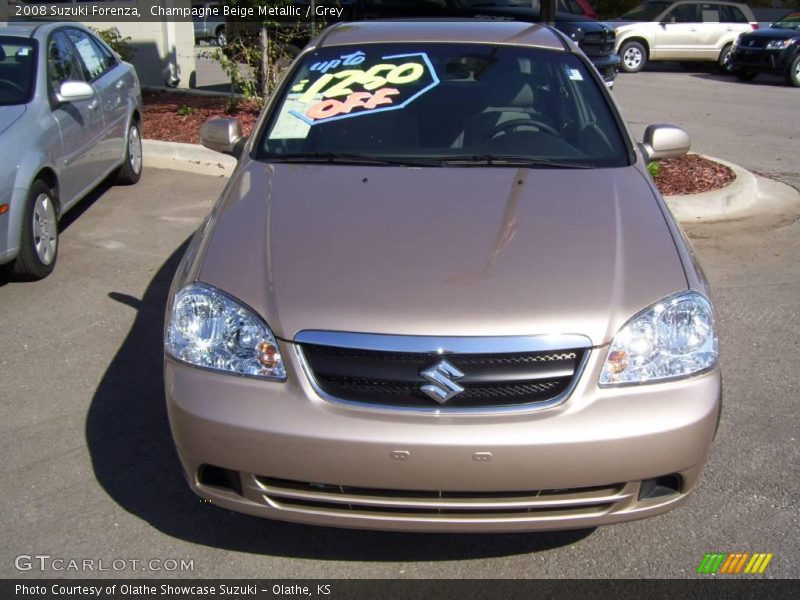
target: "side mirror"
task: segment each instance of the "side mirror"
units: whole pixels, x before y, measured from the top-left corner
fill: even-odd
[[[238,158],[246,139],[242,135],[240,120],[233,118],[227,118],[215,117],[209,119],[202,125],[200,137],[201,137],[201,144],[207,148],[222,153],[231,155]]]
[[[650,162],[656,160],[676,157],[684,155],[691,149],[691,141],[688,133],[681,128],[673,125],[665,124],[652,124],[647,127],[644,133],[643,140],[641,147],[647,161]]]
[[[74,102],[88,100],[94,97],[95,93],[91,85],[85,82],[73,81],[67,81],[62,83],[56,97],[59,102]]]

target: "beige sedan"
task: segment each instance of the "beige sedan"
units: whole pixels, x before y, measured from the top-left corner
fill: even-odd
[[[240,158],[234,174],[177,270],[166,307],[164,380],[172,433],[189,487],[214,505],[268,518],[339,527],[424,531],[520,531],[590,527],[656,515],[681,505],[697,482],[719,422],[721,386],[715,318],[704,276],[646,169],[648,160],[685,154],[690,144],[686,132],[667,124],[649,127],[641,144],[634,142],[599,74],[579,48],[555,29],[516,22],[428,22],[355,22],[331,27],[298,57],[247,140],[234,119],[212,119],[202,131],[204,145]]]

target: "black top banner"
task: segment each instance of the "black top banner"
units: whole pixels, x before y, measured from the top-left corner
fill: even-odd
[[[0,0],[0,21],[7,15],[9,20],[55,20],[93,22],[229,22],[246,22],[266,24],[299,24],[344,22],[374,19],[426,20],[431,18],[461,20],[541,22],[540,8],[532,2],[530,7],[496,0],[474,3],[463,0],[441,0],[435,3],[417,0],[387,2],[383,0]],[[585,17],[567,13],[556,13],[555,22],[576,24],[587,22]]]
[[[334,22],[352,18],[355,1],[321,0],[178,0],[170,1],[144,0],[0,0],[0,4],[7,1],[8,20],[59,20],[93,22],[121,21],[126,22],[167,22],[240,21],[264,23],[308,23],[317,21]]]

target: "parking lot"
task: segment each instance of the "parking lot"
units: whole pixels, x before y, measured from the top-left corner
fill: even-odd
[[[538,534],[438,535],[347,531],[278,523],[231,513],[200,501],[185,486],[167,425],[161,369],[163,308],[170,280],[189,238],[224,185],[224,178],[150,169],[137,186],[100,188],[63,220],[59,263],[53,275],[37,283],[19,283],[0,279],[2,471],[3,475],[0,568],[2,577],[105,576],[146,577],[379,577],[506,578],[557,577],[692,577],[705,552],[773,552],[767,577],[800,576],[800,468],[797,367],[800,335],[800,212],[787,210],[719,223],[686,226],[713,288],[720,320],[725,399],[721,426],[700,485],[685,506],[655,519],[590,530]],[[675,122],[691,132],[695,150],[732,161],[800,188],[800,91],[768,79],[747,85],[706,72],[686,72],[668,67],[620,77],[615,93],[637,137],[649,122]],[[36,554],[68,559],[144,561],[121,569],[97,572],[18,571],[14,557]],[[191,572],[164,569],[165,561],[191,561]]]

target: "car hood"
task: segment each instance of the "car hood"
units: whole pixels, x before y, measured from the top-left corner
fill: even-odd
[[[770,27],[768,28],[760,29],[744,34],[741,39],[743,40],[754,39],[786,39],[800,37],[800,30],[794,29]]]
[[[578,333],[588,336],[596,346],[607,342],[634,313],[666,296],[688,287],[684,271],[661,209],[644,175],[634,168],[570,170],[495,168],[422,168],[268,164],[252,162],[237,171],[210,223],[214,233],[206,240],[196,278],[231,293],[262,314],[278,337],[291,340],[302,329],[392,334],[458,336],[556,334]]]
[[[4,132],[24,114],[26,110],[26,105],[11,105],[9,106],[0,106],[0,135]]]

